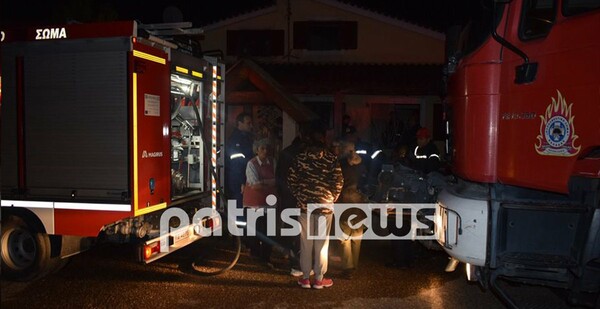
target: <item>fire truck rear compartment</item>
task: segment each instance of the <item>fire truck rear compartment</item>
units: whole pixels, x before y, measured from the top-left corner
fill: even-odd
[[[130,38],[109,38],[105,39],[52,42],[33,42],[8,45],[3,48],[3,73],[6,81],[3,101],[2,142],[2,177],[3,197],[18,193],[25,193],[29,198],[44,197],[53,197],[57,199],[81,200],[121,201],[128,198],[128,121],[127,52],[130,48]],[[22,116],[23,145],[18,147],[18,116]],[[19,192],[19,177],[23,177],[26,192]],[[24,174],[19,176],[19,163],[23,159]],[[22,105],[22,115],[18,114],[18,105]],[[20,64],[13,61],[20,58]],[[18,93],[25,93],[20,99]]]

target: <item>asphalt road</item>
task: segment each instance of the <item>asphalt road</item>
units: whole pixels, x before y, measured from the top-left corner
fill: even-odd
[[[283,267],[284,260],[275,259],[282,264],[275,270],[267,268],[244,254],[238,264],[227,273],[214,277],[203,277],[186,270],[197,248],[186,248],[149,265],[138,264],[130,260],[130,248],[126,246],[104,245],[74,257],[64,269],[46,277],[29,283],[1,281],[1,308],[219,308],[327,308],[331,307],[352,308],[505,308],[491,291],[482,291],[478,285],[466,283],[463,267],[453,273],[442,272],[448,260],[444,253],[424,250],[420,245],[416,245],[414,266],[409,269],[391,269],[384,266],[387,259],[387,243],[380,241],[363,242],[359,269],[352,280],[339,279],[340,269],[333,263],[328,274],[334,281],[334,286],[323,290],[301,289],[289,274],[289,269]],[[548,289],[539,287],[505,285],[518,303],[524,308],[568,308],[558,296]]]

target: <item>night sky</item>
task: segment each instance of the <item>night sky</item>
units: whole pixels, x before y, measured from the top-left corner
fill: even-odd
[[[252,11],[259,8],[268,6],[275,0],[177,0],[163,1],[133,0],[68,0],[54,1],[0,0],[0,27],[6,27],[57,24],[63,24],[70,21],[87,22],[113,20],[129,20],[133,19],[146,23],[157,23],[170,21],[178,15],[165,13],[176,7],[181,11],[183,21],[191,21],[196,28],[219,20]],[[443,31],[450,25],[460,23],[463,19],[461,13],[464,9],[465,0],[340,0],[342,1],[386,15],[404,20],[439,31]]]

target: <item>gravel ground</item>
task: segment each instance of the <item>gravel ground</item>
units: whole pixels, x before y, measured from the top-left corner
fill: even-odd
[[[334,279],[334,286],[323,290],[301,289],[290,275],[285,262],[281,257],[274,258],[277,269],[270,269],[243,254],[239,262],[231,271],[217,277],[203,277],[186,270],[199,247],[186,248],[149,265],[143,265],[131,261],[131,248],[127,246],[101,246],[72,258],[71,262],[61,271],[33,282],[24,283],[1,281],[1,308],[225,308],[295,308],[299,307],[372,308],[503,308],[501,302],[489,291],[482,291],[478,285],[467,283],[462,266],[454,273],[443,272],[448,257],[442,252],[428,251],[416,244],[414,266],[409,269],[391,269],[384,266],[387,259],[387,243],[380,241],[363,242],[360,266],[352,280],[340,279],[340,270],[334,262],[327,275]],[[506,285],[517,302],[524,308],[568,308],[561,299],[548,289],[537,287]]]

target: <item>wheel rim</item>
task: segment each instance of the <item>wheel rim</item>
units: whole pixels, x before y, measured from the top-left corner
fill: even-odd
[[[20,229],[16,229],[3,236],[4,240],[3,242],[5,251],[9,257],[4,261],[12,268],[21,270],[30,266],[34,263],[37,252],[37,245],[33,234],[26,230]]]

